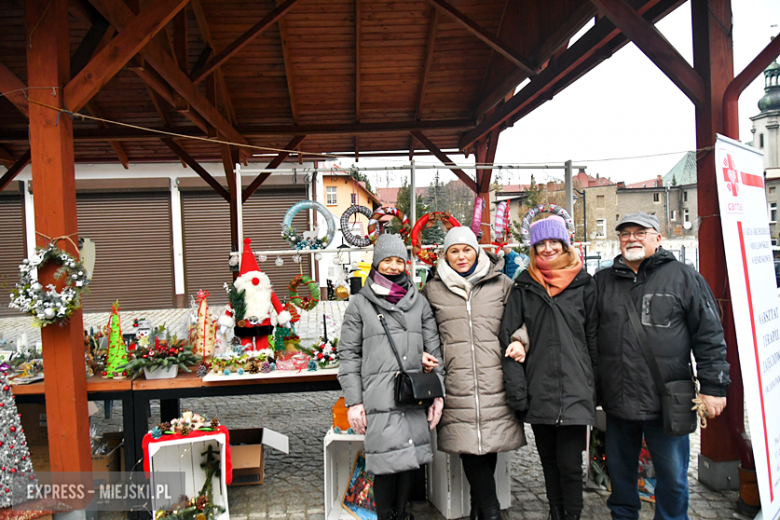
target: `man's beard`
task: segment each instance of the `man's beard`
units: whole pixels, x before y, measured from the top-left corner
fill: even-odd
[[[637,248],[631,248],[637,243],[631,243],[626,246],[625,251],[623,255],[624,260],[631,262],[642,261],[646,256],[645,248],[641,246]]]

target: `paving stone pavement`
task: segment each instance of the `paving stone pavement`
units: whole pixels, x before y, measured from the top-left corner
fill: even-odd
[[[290,437],[290,454],[286,455],[271,449],[265,451],[265,483],[258,486],[230,487],[228,495],[231,518],[238,520],[324,520],[323,489],[323,438],[331,423],[331,408],[342,392],[320,392],[255,396],[183,399],[181,409],[191,409],[209,418],[217,417],[229,428],[269,427]],[[512,506],[504,512],[504,520],[545,520],[548,510],[541,467],[535,448],[531,427],[526,426],[527,446],[513,453],[510,464],[512,484]],[[697,481],[697,456],[699,452],[699,432],[691,435],[691,460],[689,472],[690,496],[690,520],[733,518],[738,495],[735,491],[713,492]],[[296,329],[305,342],[322,335],[322,314],[329,316],[328,336],[338,335],[346,302],[322,302],[312,313],[304,312]],[[186,329],[188,309],[124,312],[125,324],[133,318],[148,317],[156,325],[164,322],[182,332]],[[15,340],[25,331],[31,343],[39,340],[39,331],[31,327],[29,318],[24,317],[0,319],[0,334],[6,339]],[[584,492],[585,507],[582,520],[609,519],[609,514],[606,504],[607,490],[588,490]],[[119,431],[122,427],[121,402],[115,402],[111,419],[104,419],[103,403],[97,403],[101,411],[91,418],[98,432]],[[443,520],[443,516],[428,502],[414,502],[411,510],[417,520]],[[108,319],[108,313],[84,314],[85,327],[103,327]],[[640,520],[648,520],[654,517],[654,504],[643,503]],[[151,424],[160,423],[159,402],[153,401]],[[99,515],[107,520],[122,518],[116,513]]]

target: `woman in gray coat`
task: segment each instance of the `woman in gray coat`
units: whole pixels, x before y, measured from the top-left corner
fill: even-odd
[[[405,519],[411,516],[405,513],[411,490],[413,471],[432,460],[429,430],[438,423],[443,405],[442,399],[436,399],[429,409],[399,406],[394,403],[394,381],[399,367],[386,333],[377,316],[378,312],[383,314],[407,372],[421,372],[423,352],[440,359],[439,338],[434,317],[428,302],[420,295],[406,271],[407,249],[399,236],[386,234],[379,237],[375,246],[373,264],[364,288],[351,299],[344,318],[338,347],[340,360],[339,381],[344,392],[350,425],[358,433],[365,433],[364,447],[367,471],[374,473],[374,495],[378,520]],[[436,367],[435,372],[443,379],[442,370]]]
[[[438,427],[438,448],[442,451],[460,455],[464,471],[471,488],[471,518],[501,519],[494,476],[497,460],[497,453],[517,449],[526,444],[522,426],[515,413],[507,404],[502,367],[505,363],[498,337],[505,304],[513,283],[502,271],[504,260],[480,249],[475,234],[467,227],[454,227],[447,233],[444,244],[445,255],[438,262],[436,275],[427,283],[422,292],[432,306],[439,329],[444,359],[446,400],[442,420]],[[424,366],[434,366],[424,360]]]

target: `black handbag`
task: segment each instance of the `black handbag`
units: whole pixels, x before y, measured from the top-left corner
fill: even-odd
[[[636,310],[627,291],[624,295],[625,304],[631,323],[640,343],[640,347],[652,374],[656,387],[660,394],[664,432],[669,435],[681,436],[690,434],[696,430],[698,420],[696,411],[692,402],[697,396],[696,384],[694,378],[683,380],[664,382],[657,363],[652,354],[647,337]]]
[[[429,407],[435,398],[444,398],[444,393],[440,378],[433,372],[410,373],[405,371],[400,357],[383,314],[379,311],[374,303],[370,302],[372,306],[377,313],[377,317],[382,324],[399,366],[399,371],[396,375],[394,386],[394,403],[399,406],[411,406],[423,408]]]

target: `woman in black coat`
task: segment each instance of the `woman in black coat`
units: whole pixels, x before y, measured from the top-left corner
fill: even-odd
[[[505,355],[504,373],[508,404],[526,415],[524,420],[532,425],[543,469],[550,510],[549,520],[579,520],[583,506],[582,491],[582,452],[585,446],[587,425],[595,425],[597,354],[596,284],[590,275],[582,269],[582,263],[571,246],[563,218],[553,216],[533,223],[530,228],[531,245],[529,268],[518,276],[506,306],[499,338]]]

